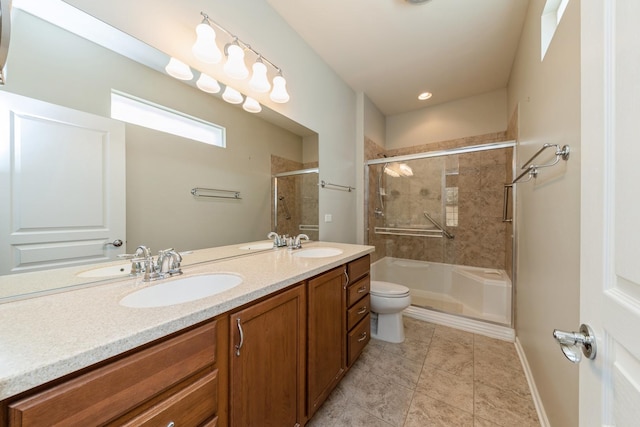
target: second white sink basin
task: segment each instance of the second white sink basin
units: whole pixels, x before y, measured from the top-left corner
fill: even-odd
[[[304,249],[297,252],[294,252],[293,257],[309,258],[321,258],[334,256],[342,254],[343,252],[341,249],[329,247],[318,247],[314,248]]]
[[[242,278],[234,274],[218,273],[204,275],[192,276],[150,284],[146,287],[130,294],[120,300],[120,304],[127,307],[140,308],[161,307],[174,305],[192,301],[214,295],[233,288],[243,282]]]

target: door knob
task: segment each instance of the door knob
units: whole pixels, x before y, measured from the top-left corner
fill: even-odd
[[[596,339],[591,328],[587,324],[582,324],[580,327],[579,332],[568,332],[556,329],[554,330],[553,335],[556,340],[560,345],[564,355],[569,360],[574,363],[580,362],[582,356],[579,347],[581,347],[582,354],[583,354],[588,358],[593,360],[596,356]]]
[[[119,247],[123,245],[123,241],[119,239],[117,239],[112,242],[108,242],[104,245],[106,246],[113,245],[115,247]]]

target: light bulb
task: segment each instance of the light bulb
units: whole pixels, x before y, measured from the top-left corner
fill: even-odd
[[[192,51],[196,58],[201,61],[207,63],[219,63],[222,57],[222,54],[217,46],[215,41],[216,37],[216,34],[213,28],[207,23],[203,22],[196,27],[197,38],[192,48]]]
[[[284,103],[288,102],[290,98],[287,92],[286,87],[286,81],[284,77],[278,74],[273,80],[273,89],[270,95],[271,100],[277,103]]]
[[[234,89],[229,86],[227,86],[224,91],[222,97],[226,102],[233,104],[239,104],[243,102],[243,98],[241,94],[241,93]]]
[[[165,68],[166,72],[173,77],[180,80],[190,80],[194,77],[189,66],[181,61],[175,58],[171,57],[170,61]]]
[[[259,93],[265,93],[272,89],[267,77],[267,68],[265,64],[259,60],[253,64],[252,69],[253,69],[253,73],[249,83],[250,88],[255,91]]]
[[[258,102],[254,99],[248,96],[247,96],[243,105],[243,109],[248,112],[253,113],[259,113],[262,109],[262,108]]]
[[[201,90],[208,93],[216,93],[220,92],[221,88],[218,82],[213,78],[206,74],[202,73],[196,83],[197,87]]]
[[[230,44],[227,48],[227,53],[228,57],[226,62],[223,68],[225,73],[230,77],[236,79],[244,79],[249,76],[249,71],[246,66],[244,62],[244,51],[239,45],[235,44]]]

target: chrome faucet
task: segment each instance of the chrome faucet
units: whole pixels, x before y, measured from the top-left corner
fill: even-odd
[[[291,250],[298,249],[302,248],[301,239],[307,240],[308,242],[309,238],[306,234],[300,234],[294,238],[291,238],[290,243],[288,247]]]
[[[287,246],[287,240],[288,236],[286,235],[279,235],[275,232],[271,232],[267,235],[268,239],[272,239],[274,243],[274,247],[282,247]]]
[[[159,252],[157,263],[157,269],[160,276],[165,277],[182,274],[182,271],[180,267],[180,264],[182,260],[182,256],[176,251],[172,248],[170,248]]]

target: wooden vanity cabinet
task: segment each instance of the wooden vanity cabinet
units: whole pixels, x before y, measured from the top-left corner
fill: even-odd
[[[212,321],[127,355],[35,393],[8,403],[8,426],[123,425],[167,425],[172,421],[177,425],[186,426],[217,425],[218,415],[226,416],[226,398],[220,376],[226,382],[227,374],[218,370],[218,321]],[[220,405],[223,409],[221,414],[217,413]]]
[[[346,344],[345,340],[346,320],[345,306],[346,290],[346,283],[345,266],[341,266],[309,280],[307,285],[308,293],[308,315],[307,319],[308,337],[307,360],[307,413],[310,418],[326,399],[346,372]]]
[[[370,256],[366,255],[347,264],[347,270],[348,280],[346,292],[347,302],[347,348],[347,367],[352,366],[364,349],[370,338]]]
[[[305,285],[301,284],[231,314],[230,319],[230,425],[238,427],[251,426],[268,426],[291,427],[305,424],[304,403],[306,316]]]

